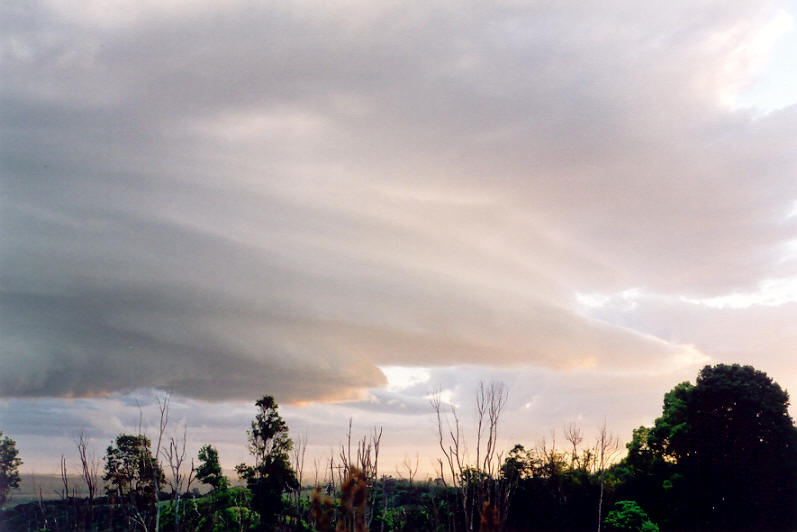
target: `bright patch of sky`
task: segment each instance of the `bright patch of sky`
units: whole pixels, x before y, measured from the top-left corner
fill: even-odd
[[[790,3],[788,10],[779,10],[769,22],[746,43],[739,47],[739,52],[742,56],[741,61],[747,63],[748,77],[738,86],[731,89],[723,97],[732,107],[738,109],[753,109],[762,114],[767,114],[797,103],[797,69],[795,65],[797,50],[797,1]]]
[[[679,301],[719,309],[741,309],[753,306],[778,306],[788,303],[797,302],[797,278],[783,278],[781,279],[769,279],[761,282],[757,290],[749,292],[737,292],[709,298],[700,298],[684,296],[678,296]],[[668,297],[661,294],[644,294],[638,289],[630,289],[612,294],[604,294],[596,293],[590,294],[576,293],[576,299],[579,305],[589,310],[610,308],[623,311],[632,311],[638,307],[638,299],[643,296]]]
[[[427,368],[419,367],[393,366],[381,366],[380,369],[387,379],[387,390],[393,392],[404,390],[416,385],[421,384],[430,380],[430,373]]]
[[[635,288],[631,288],[615,294],[609,294],[591,293],[593,294],[576,293],[576,300],[581,305],[591,309],[600,308],[604,307],[608,305],[626,310],[632,310],[636,308],[638,304],[636,300],[638,299],[641,293],[639,289]]]
[[[789,218],[797,217],[797,200],[793,200],[792,207],[786,217]]]
[[[436,393],[439,397],[440,401],[442,405],[450,405],[456,408],[460,408],[460,404],[454,400],[455,396],[453,389],[443,389]],[[431,399],[434,394],[430,394],[427,398]]]
[[[725,308],[740,309],[750,307],[754,305],[765,306],[777,306],[792,302],[797,302],[797,278],[767,280],[761,283],[758,291],[745,293],[739,292],[717,297],[703,299],[682,297],[681,300],[689,303],[702,305],[714,308]]]

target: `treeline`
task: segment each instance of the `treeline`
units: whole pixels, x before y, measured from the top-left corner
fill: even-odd
[[[507,452],[497,449],[498,429],[508,394],[501,384],[481,384],[476,394],[477,417],[467,442],[456,409],[432,396],[440,454],[436,480],[416,482],[417,464],[406,463],[407,479],[397,479],[379,473],[380,429],[353,441],[350,421],[347,439],[324,467],[325,479],[312,489],[303,488],[305,439],[292,440],[274,399],[267,395],[256,402],[257,412],[247,436],[253,463],[235,466],[243,485],[233,487],[222,472],[216,448],[205,444],[193,460],[185,454],[185,438],[165,438],[168,421],[168,398],[161,402],[159,432],[153,440],[142,434],[120,434],[107,449],[101,470],[106,492],[99,494],[100,464],[87,458],[84,438],[78,445],[88,497],[76,497],[62,460],[62,500],[18,505],[0,516],[0,530],[17,530],[274,531],[478,531],[681,530],[797,530],[797,429],[788,413],[789,395],[767,375],[749,366],[719,365],[702,368],[695,383],[680,383],[664,396],[662,414],[651,426],[636,428],[624,450],[604,424],[595,440],[587,443],[580,428],[571,424],[530,450],[519,444]],[[0,469],[0,475],[13,475],[15,467]],[[195,489],[200,483],[207,492],[202,496]]]

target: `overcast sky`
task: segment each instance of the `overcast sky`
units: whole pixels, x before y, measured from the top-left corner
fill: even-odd
[[[99,454],[115,434],[154,420],[154,397],[166,389],[173,393],[173,427],[185,422],[194,445],[218,444],[226,468],[246,459],[245,432],[256,398],[273,393],[295,433],[305,433],[319,457],[343,438],[349,416],[360,433],[383,424],[388,456],[419,453],[433,461],[434,432],[427,396],[435,388],[468,413],[478,380],[503,380],[511,393],[503,439],[531,444],[571,420],[592,431],[604,419],[623,438],[659,415],[663,393],[710,362],[752,363],[789,390],[797,389],[797,104],[797,2],[772,2],[516,2],[99,1],[7,2],[0,23],[0,428],[17,439],[27,470],[53,471],[80,429],[94,438]]]

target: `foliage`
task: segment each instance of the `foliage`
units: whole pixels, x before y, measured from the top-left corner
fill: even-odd
[[[183,529],[198,532],[215,532],[249,530],[256,530],[259,524],[259,515],[251,509],[251,495],[248,489],[241,487],[235,488],[221,488],[203,497],[185,500],[186,505]],[[174,508],[167,508],[164,512],[163,522],[171,525]],[[166,532],[172,532],[172,527],[161,528]]]
[[[614,509],[609,512],[604,522],[608,531],[658,532],[660,532],[658,526],[650,520],[642,508],[634,501],[625,500],[616,502]]]
[[[411,484],[405,480],[400,480],[389,477],[383,477],[371,488],[377,495],[375,502],[376,515],[371,530],[383,530],[387,532],[420,531],[420,530],[438,532],[463,529],[462,515],[458,502],[458,489],[427,483],[415,482]]]
[[[625,492],[646,504],[652,512],[672,526],[730,529],[786,529],[794,524],[797,469],[797,431],[788,413],[788,394],[766,374],[749,366],[721,365],[703,367],[694,385],[684,381],[665,395],[662,414],[651,429],[638,428],[628,448],[630,453],[618,472],[634,488]]]
[[[131,520],[146,528],[150,524],[158,497],[157,486],[165,481],[165,477],[160,465],[150,451],[150,440],[144,435],[120,434],[114,443],[107,448],[105,459],[105,474],[103,478],[107,483],[106,492],[109,496],[116,497],[128,514]]]
[[[679,485],[683,479],[674,469],[674,462],[670,459],[665,459],[660,452],[652,450],[649,439],[653,428],[641,426],[633,430],[632,439],[626,446],[628,453],[625,459],[613,468],[612,473],[619,483],[617,489],[617,497],[622,498],[634,498],[653,515],[665,521],[676,522],[680,520],[681,508],[675,501],[675,494],[671,488],[674,482]]]
[[[3,432],[0,430],[0,507],[7,501],[10,489],[18,488],[20,480],[19,466],[23,463],[17,452],[16,441],[7,436],[3,437]]]
[[[196,469],[196,478],[203,483],[210,486],[214,492],[226,489],[227,485],[227,479],[222,473],[218,452],[213,446],[208,444],[200,448],[198,455],[200,464]]]
[[[563,453],[550,449],[545,452],[525,450],[522,446],[516,446],[507,458],[506,469],[517,471],[520,476],[507,521],[507,528],[513,530],[589,530],[595,528],[595,515],[600,492],[600,479],[598,475]],[[614,492],[614,483],[612,475],[606,478],[606,500],[611,502]]]
[[[534,458],[531,452],[525,449],[522,444],[516,444],[509,452],[502,466],[502,475],[506,478],[518,482],[522,479],[527,478],[533,470],[534,466]]]

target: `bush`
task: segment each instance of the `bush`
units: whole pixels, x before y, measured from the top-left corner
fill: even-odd
[[[650,520],[644,510],[634,501],[619,501],[614,505],[614,509],[609,512],[604,522],[608,530],[615,531],[654,532],[659,532],[658,526]]]

